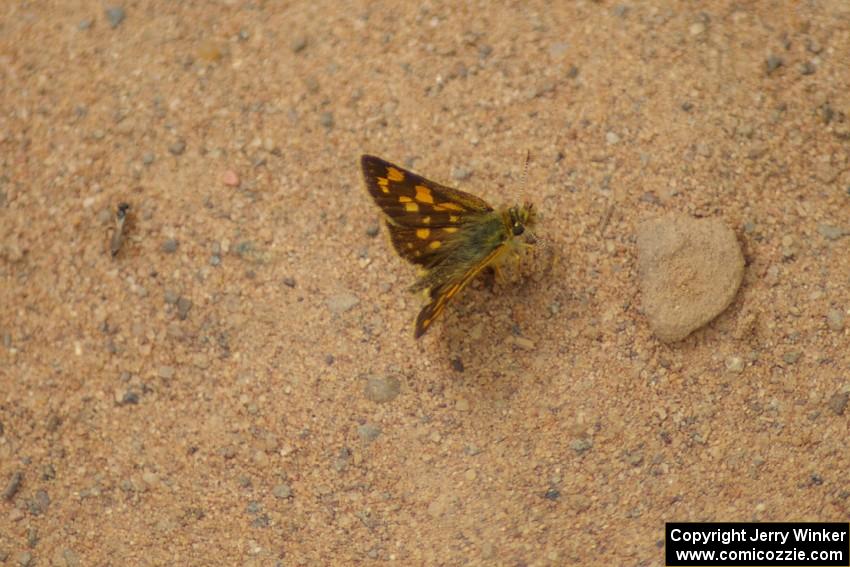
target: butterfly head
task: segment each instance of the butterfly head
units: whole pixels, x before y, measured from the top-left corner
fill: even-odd
[[[534,242],[534,237],[532,231],[536,218],[536,214],[532,203],[527,202],[521,206],[517,205],[509,208],[505,217],[505,221],[506,227],[511,235],[515,238],[524,236],[528,242]]]

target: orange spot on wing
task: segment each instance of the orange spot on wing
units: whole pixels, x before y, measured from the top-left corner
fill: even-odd
[[[431,218],[430,216],[426,216],[421,219],[422,224],[430,224],[431,220]]]
[[[421,239],[427,239],[430,235],[430,229],[426,228],[420,228],[416,230],[416,236]]]
[[[434,241],[433,241],[429,244],[429,248],[436,250],[436,249],[440,248],[441,244],[442,244],[440,241],[436,240]]]
[[[422,185],[417,185],[415,188],[416,194],[415,199],[422,203],[433,204],[434,202],[432,194],[429,188]]]
[[[405,210],[408,212],[418,212],[419,210],[418,204],[414,202],[407,202],[409,203],[405,203]]]
[[[456,227],[446,227],[442,230],[446,233],[450,234],[454,233],[458,231],[458,228]]]
[[[398,182],[403,181],[405,177],[403,172],[398,169],[394,167],[387,167],[387,177],[389,181]]]
[[[398,199],[400,203],[407,203],[412,202],[412,199],[410,197],[404,196],[399,196]]]
[[[450,202],[443,202],[445,203],[440,203],[434,206],[434,209],[438,211],[444,211],[448,210],[457,211],[463,211],[464,209],[460,205]]]

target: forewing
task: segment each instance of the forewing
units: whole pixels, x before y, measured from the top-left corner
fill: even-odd
[[[392,224],[410,228],[437,228],[456,225],[463,222],[463,217],[469,214],[492,211],[492,207],[483,200],[471,194],[436,183],[375,156],[362,155],[361,164],[366,186],[370,194]]]
[[[417,228],[397,225],[388,220],[386,224],[390,235],[391,242],[399,255],[410,262],[427,267],[435,266],[454,248],[456,240],[455,234],[459,231],[463,230],[463,226],[447,226],[435,228],[426,226]]]
[[[464,288],[482,270],[501,252],[502,245],[494,249],[486,256],[456,278],[450,279],[431,288],[430,293],[431,301],[420,312],[415,323],[415,339],[421,337],[427,330],[435,319],[441,314],[448,302]]]

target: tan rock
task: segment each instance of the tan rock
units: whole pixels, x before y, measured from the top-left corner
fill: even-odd
[[[637,238],[639,278],[644,312],[655,335],[664,342],[679,341],[709,322],[726,309],[732,301],[743,279],[744,259],[734,232],[719,219],[697,219],[681,214],[670,214],[644,223],[638,228]]]

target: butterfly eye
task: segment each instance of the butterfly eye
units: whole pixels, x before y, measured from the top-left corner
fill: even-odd
[[[517,223],[513,225],[512,231],[514,236],[518,236],[523,234],[525,229],[523,225]]]

